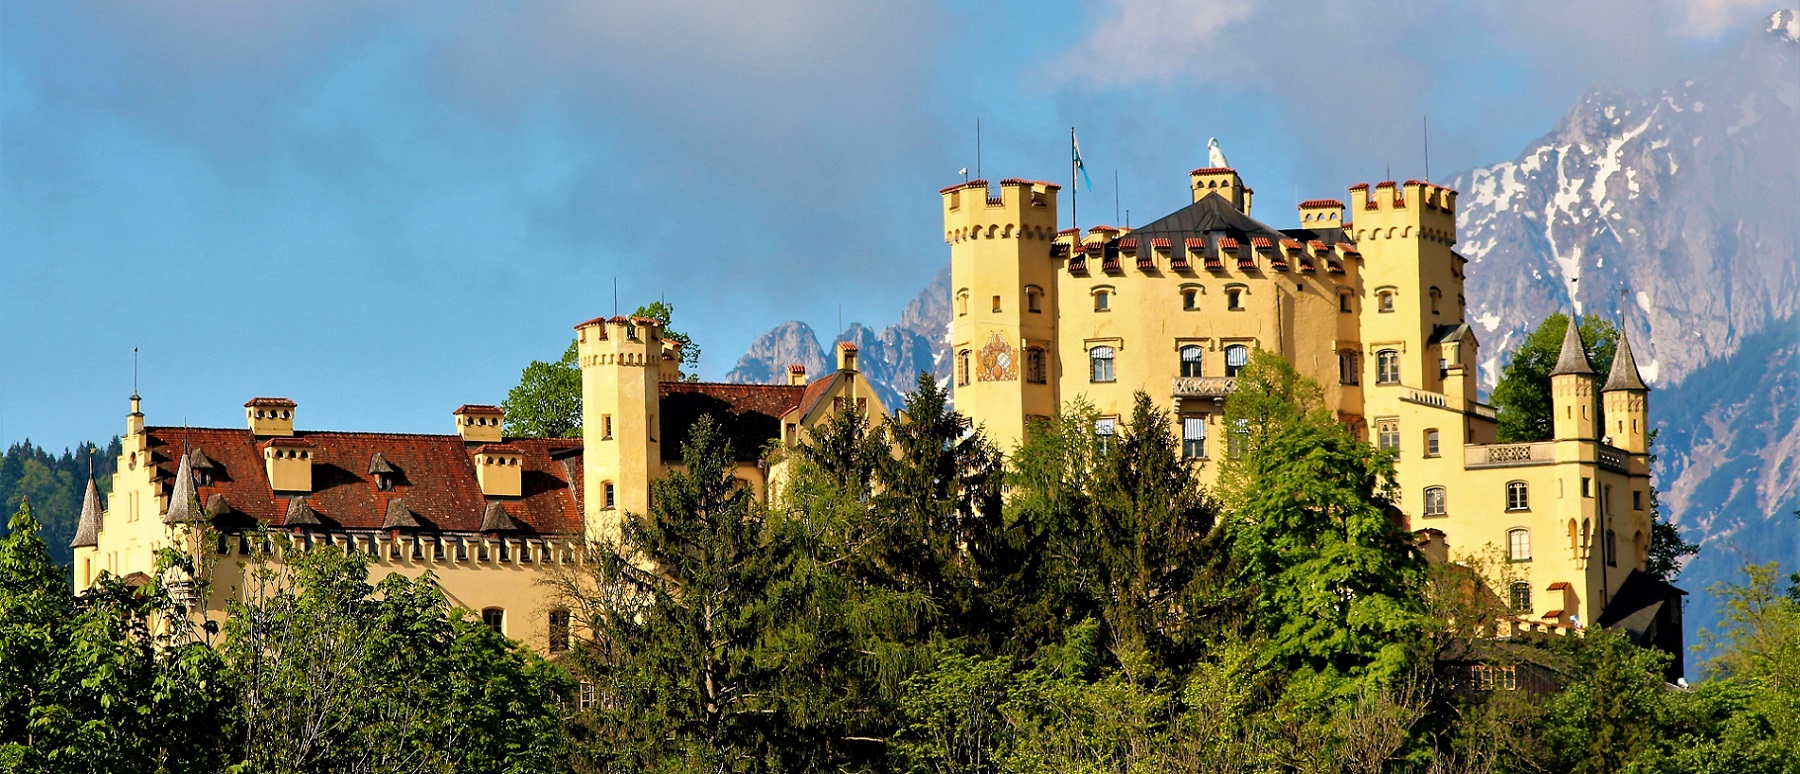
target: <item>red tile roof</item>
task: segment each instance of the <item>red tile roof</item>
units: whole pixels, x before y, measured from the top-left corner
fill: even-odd
[[[1167,238],[1152,238],[1151,243],[1153,249],[1169,249],[1171,246],[1171,241]]]
[[[1344,204],[1340,200],[1334,199],[1314,199],[1301,202],[1298,206],[1305,209],[1330,208],[1343,208]]]
[[[1240,244],[1238,240],[1232,237],[1222,237],[1218,239],[1218,247],[1223,250],[1234,250],[1239,248]]]
[[[1296,240],[1290,239],[1283,239],[1279,241],[1283,248],[1290,250],[1298,250],[1302,249],[1301,243]]]
[[[848,341],[844,341],[837,344],[838,349],[849,352],[855,352],[859,350],[854,343]]]
[[[476,478],[472,454],[458,435],[444,435],[301,431],[293,438],[276,438],[269,442],[312,444],[313,489],[304,499],[328,527],[374,531],[382,528],[391,501],[402,498],[429,530],[477,532],[487,503]],[[257,441],[246,429],[149,427],[148,444],[159,487],[168,494],[183,449],[202,450],[214,464],[210,483],[195,488],[202,503],[220,494],[236,516],[248,517],[272,526],[284,526],[294,498],[272,492]],[[583,524],[576,497],[581,484],[580,439],[511,439],[507,444],[519,448],[522,461],[522,498],[508,498],[507,507],[530,533],[583,534]],[[378,490],[374,474],[365,473],[377,453],[396,471],[391,492]]]
[[[1204,249],[1206,244],[1204,237],[1189,237],[1184,240],[1185,247],[1192,249]]]
[[[1369,183],[1358,183],[1350,186],[1349,190],[1355,191],[1358,190],[1365,190],[1369,189]]]
[[[293,408],[297,406],[295,402],[288,398],[276,397],[255,397],[243,405],[246,407],[280,407]]]
[[[803,403],[803,396],[820,384],[835,379],[839,373],[835,372],[809,386],[690,382],[662,382],[658,385],[662,408],[659,419],[661,457],[666,461],[679,460],[692,425],[702,416],[711,416],[729,438],[735,459],[746,462],[758,460],[766,442],[780,437],[780,418]]]
[[[1252,237],[1250,241],[1253,247],[1259,249],[1269,249],[1273,246],[1271,240],[1266,237]]]
[[[1122,238],[1119,243],[1119,247],[1121,251],[1134,252],[1138,249],[1139,239],[1135,237]]]
[[[1231,173],[1235,172],[1234,168],[1225,167],[1208,167],[1195,169],[1190,172],[1190,175],[1216,174]]]
[[[453,411],[453,415],[459,415],[471,413],[492,414],[500,414],[504,411],[498,406],[483,404],[465,404]]]

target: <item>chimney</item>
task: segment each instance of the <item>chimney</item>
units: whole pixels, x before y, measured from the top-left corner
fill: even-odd
[[[1300,227],[1306,229],[1333,229],[1342,227],[1344,206],[1342,201],[1335,199],[1314,199],[1300,202],[1298,206],[1300,217]]]
[[[502,409],[493,405],[466,404],[453,411],[458,434],[467,443],[497,443],[503,440],[502,430],[504,414]]]
[[[854,344],[847,341],[838,343],[838,371],[858,371],[857,360],[858,347]]]
[[[263,453],[267,475],[272,489],[278,492],[312,492],[312,459],[315,446],[310,440],[285,436],[272,438],[263,445]]]
[[[278,397],[256,397],[244,404],[249,428],[254,436],[261,438],[270,437],[293,437],[294,415],[297,404],[290,399]]]
[[[484,495],[492,497],[520,497],[522,490],[522,449],[506,444],[492,443],[475,448],[474,460],[478,482]]]
[[[793,364],[788,367],[788,384],[792,386],[803,386],[807,384],[807,374],[805,366],[800,364]]]

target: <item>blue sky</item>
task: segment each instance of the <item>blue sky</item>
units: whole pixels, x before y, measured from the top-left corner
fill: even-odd
[[[1186,169],[1204,164],[1206,139],[1216,136],[1257,195],[1257,215],[1283,226],[1296,199],[1339,195],[1354,181],[1424,176],[1420,120],[1430,115],[1433,177],[1512,157],[1598,80],[1647,89],[1687,75],[1768,10],[1757,0],[1271,2],[1258,0],[949,3],[813,0],[630,3],[166,0],[6,1],[0,21],[0,444],[28,437],[53,449],[120,432],[132,383],[132,347],[141,348],[140,388],[151,423],[238,426],[246,398],[279,394],[299,401],[301,427],[449,433],[451,410],[464,402],[499,402],[526,362],[559,355],[577,321],[621,308],[664,297],[703,349],[702,377],[720,377],[758,334],[790,318],[830,331],[838,318],[885,325],[945,261],[936,191],[976,164],[974,126],[979,117],[986,177],[1067,178],[1067,129],[1077,126],[1096,190],[1084,191],[1083,224],[1112,219],[1115,170],[1120,203],[1141,223],[1184,202]]]

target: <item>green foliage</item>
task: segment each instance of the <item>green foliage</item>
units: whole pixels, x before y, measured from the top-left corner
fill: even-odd
[[[674,311],[674,305],[659,300],[637,308],[632,314],[633,317],[644,317],[654,319],[660,322],[662,326],[661,338],[678,344],[681,354],[678,366],[687,371],[685,376],[677,376],[688,381],[696,381],[697,377],[692,370],[698,366],[701,349],[695,346],[691,337],[687,334],[670,327]]]
[[[1241,581],[1255,591],[1253,624],[1268,638],[1263,662],[1292,668],[1393,680],[1412,666],[1414,649],[1427,624],[1422,600],[1426,563],[1392,513],[1394,471],[1390,457],[1357,440],[1323,408],[1319,386],[1300,376],[1283,358],[1265,351],[1253,355],[1225,409],[1229,426],[1243,434],[1243,453],[1223,464],[1222,480],[1234,553],[1242,565]]]
[[[577,342],[571,342],[561,358],[555,362],[533,361],[526,366],[521,375],[519,384],[511,389],[502,404],[505,411],[505,434],[517,437],[580,437],[582,428],[581,387]]]
[[[66,565],[72,563],[72,551],[69,545],[77,528],[88,475],[91,466],[102,492],[108,491],[113,463],[121,452],[121,441],[115,436],[106,446],[97,448],[89,443],[78,444],[76,448],[54,455],[26,440],[15,443],[0,456],[0,513],[14,513],[27,498],[31,503],[53,563]],[[4,534],[5,527],[0,524],[0,534]]]
[[[1506,443],[1548,440],[1554,435],[1550,374],[1556,364],[1569,320],[1568,316],[1558,312],[1549,316],[1513,351],[1491,395],[1491,401],[1497,410],[1498,440]],[[1620,334],[1612,323],[1597,315],[1586,315],[1579,321],[1578,332],[1592,366],[1602,378],[1609,372]]]

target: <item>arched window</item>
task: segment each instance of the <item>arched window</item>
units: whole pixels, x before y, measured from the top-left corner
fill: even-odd
[[[548,614],[547,639],[547,650],[552,653],[569,651],[570,631],[569,633],[570,614],[568,609],[552,609]]]
[[[1196,345],[1186,345],[1181,347],[1179,351],[1180,359],[1180,376],[1185,377],[1203,377],[1203,352],[1201,347]]]
[[[615,490],[615,485],[611,482],[604,482],[602,485],[602,505],[603,509],[611,509],[616,507]]]
[[[958,317],[968,315],[969,292],[966,288],[958,291],[956,298],[956,313]]]
[[[1226,288],[1227,306],[1228,311],[1242,311],[1245,309],[1243,298],[1247,291],[1243,286],[1235,286]]]
[[[1521,511],[1529,509],[1529,495],[1527,482],[1522,481],[1514,481],[1506,483],[1506,511]]]
[[[1188,416],[1182,418],[1182,454],[1184,459],[1203,459],[1205,455],[1206,423],[1205,417],[1199,416]]]
[[[956,382],[958,386],[968,385],[971,380],[971,352],[968,350],[960,350],[957,355],[957,367]]]
[[[1376,420],[1377,444],[1379,449],[1391,452],[1398,455],[1400,448],[1400,437],[1399,420],[1395,418],[1384,418]]]
[[[1424,453],[1426,457],[1436,457],[1440,456],[1440,435],[1437,429],[1434,428],[1425,430],[1425,436],[1424,441],[1425,449]]]
[[[1529,615],[1532,611],[1531,588],[1529,583],[1524,581],[1515,581],[1510,586],[1510,601],[1513,612],[1522,615]]]
[[[1098,312],[1110,311],[1110,298],[1112,294],[1112,290],[1103,288],[1094,291],[1094,310]]]
[[[1025,289],[1025,293],[1027,309],[1028,313],[1041,313],[1042,307],[1043,290],[1039,287],[1035,285],[1028,285]]]
[[[1340,383],[1346,385],[1358,385],[1360,369],[1358,353],[1354,350],[1345,350],[1339,353]]]
[[[1111,441],[1117,430],[1117,419],[1113,417],[1103,417],[1095,421],[1095,432],[1099,450],[1103,453],[1108,450]]]
[[[1109,346],[1097,346],[1090,350],[1091,382],[1115,382],[1114,361],[1114,349]]]
[[[1227,434],[1228,454],[1232,459],[1239,459],[1247,452],[1249,437],[1249,425],[1247,419],[1236,419],[1230,427]]]
[[[1199,309],[1198,298],[1200,291],[1198,288],[1190,287],[1181,289],[1182,304],[1182,308],[1187,311],[1194,311]]]
[[[1507,557],[1510,562],[1522,562],[1531,560],[1530,532],[1524,528],[1515,528],[1507,531]]]
[[[503,608],[493,607],[482,609],[481,614],[484,623],[498,633],[504,634],[505,614]]]
[[[1046,351],[1040,347],[1029,347],[1026,351],[1026,380],[1031,383],[1047,383]]]
[[[1389,313],[1394,312],[1396,292],[1390,288],[1377,291],[1377,306],[1378,312],[1385,313]]]
[[[1233,344],[1225,347],[1225,358],[1226,362],[1225,377],[1237,377],[1248,363],[1249,348],[1241,344]]]
[[[1424,516],[1442,516],[1447,514],[1446,491],[1443,486],[1431,486],[1424,490]]]
[[[1397,350],[1387,349],[1377,352],[1378,364],[1378,384],[1397,384],[1400,380],[1400,374],[1399,355]]]
[[[1430,304],[1430,310],[1433,315],[1439,314],[1442,295],[1441,291],[1436,286],[1431,286],[1428,292]]]

